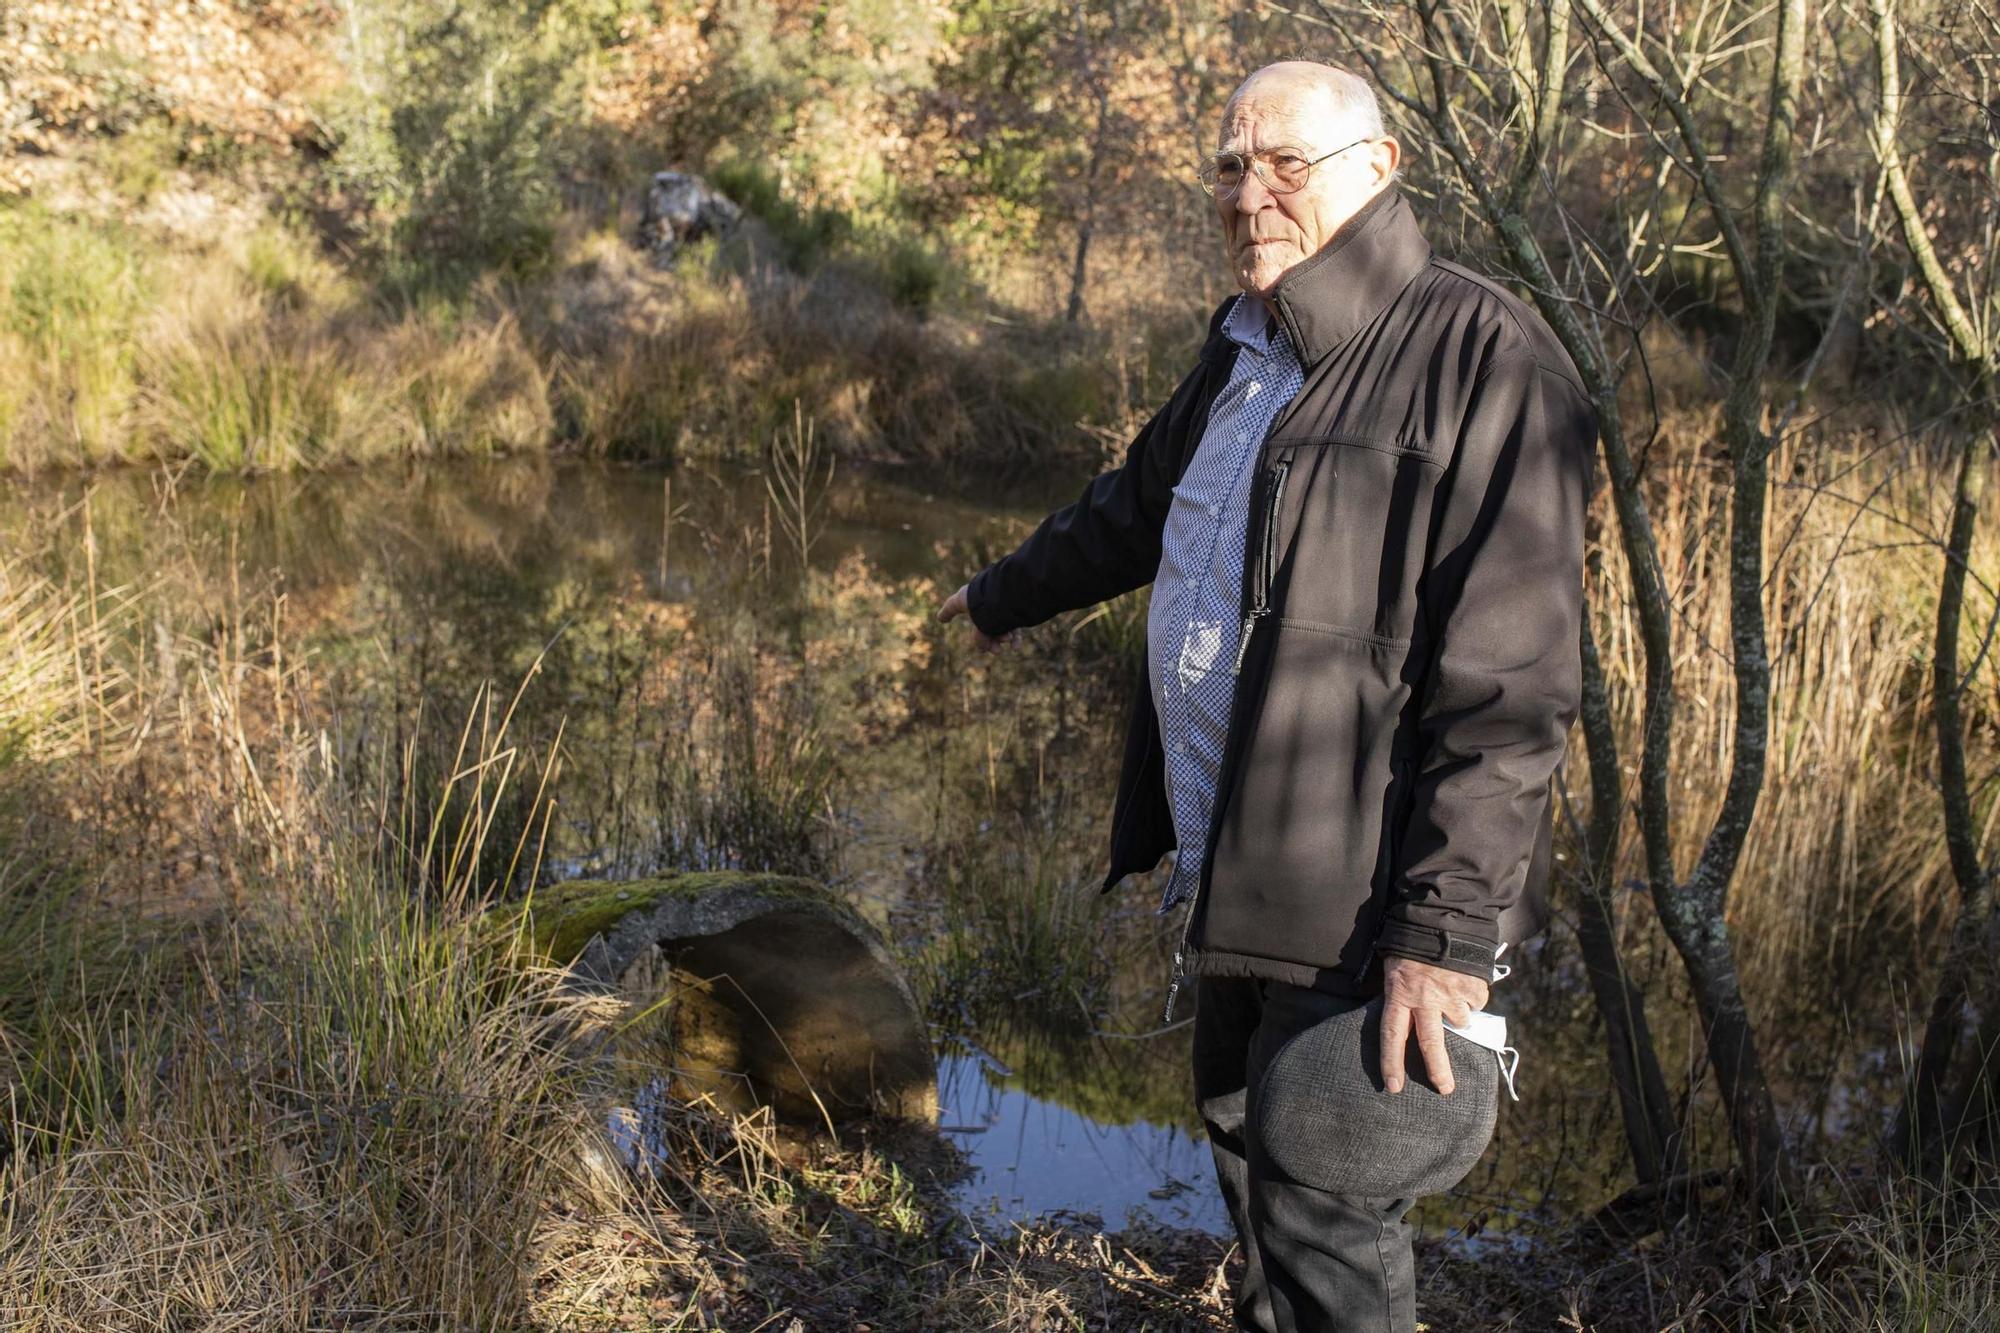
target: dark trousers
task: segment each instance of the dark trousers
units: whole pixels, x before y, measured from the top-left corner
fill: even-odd
[[[1197,977],[1193,1064],[1196,1099],[1210,1139],[1219,1183],[1246,1258],[1246,1271],[1235,1300],[1237,1328],[1262,1333],[1412,1333],[1415,1327],[1415,1277],[1411,1226],[1403,1219],[1415,1199],[1342,1196],[1295,1181],[1267,1159],[1253,1129],[1261,1075],[1283,1041],[1348,1001],[1273,980]]]

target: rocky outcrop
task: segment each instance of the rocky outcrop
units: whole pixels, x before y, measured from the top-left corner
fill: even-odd
[[[666,170],[654,174],[647,192],[639,237],[639,245],[651,252],[655,264],[663,267],[671,263],[683,243],[708,234],[725,235],[742,219],[740,207],[696,175]]]
[[[745,872],[701,872],[630,881],[574,881],[539,890],[528,904],[522,932],[541,956],[569,965],[578,984],[613,988],[639,965],[668,973],[672,989],[667,1008],[683,1063],[725,1075],[710,1088],[725,1098],[766,1103],[781,1120],[813,1125],[874,1114],[934,1121],[937,1114],[935,1063],[928,1033],[908,983],[876,930],[826,888],[806,879]]]

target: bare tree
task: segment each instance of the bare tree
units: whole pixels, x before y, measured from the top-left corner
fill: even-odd
[[[1765,427],[1766,386],[1786,250],[1786,193],[1794,176],[1806,19],[1804,0],[1780,0],[1775,9],[1768,83],[1763,106],[1763,140],[1753,197],[1746,208],[1730,198],[1716,172],[1704,129],[1687,100],[1712,53],[1678,50],[1672,34],[1648,32],[1641,17],[1632,28],[1608,11],[1603,0],[1579,0],[1579,8],[1605,46],[1608,71],[1628,70],[1666,111],[1675,133],[1656,137],[1691,180],[1722,240],[1738,290],[1740,325],[1727,374],[1723,421],[1732,474],[1729,558],[1735,721],[1730,773],[1723,801],[1693,871],[1684,882],[1656,872],[1652,886],[1663,924],[1689,972],[1737,1153],[1766,1214],[1776,1214],[1790,1190],[1792,1167],[1744,998],[1726,921],[1727,894],[1761,792],[1767,751],[1770,679],[1763,604],[1764,516],[1769,487],[1768,459],[1774,440]]]
[[[1083,194],[1074,248],[1069,292],[1065,312],[1065,322],[1074,326],[1082,317],[1088,269],[1088,258],[1097,223],[1099,185],[1111,127],[1111,71],[1105,68],[1105,46],[1116,41],[1119,25],[1119,8],[1115,0],[1105,5],[1106,34],[1094,36],[1084,0],[1076,0],[1073,11],[1078,66],[1094,104],[1094,120],[1082,183]]]
[[[1868,0],[1878,91],[1870,137],[1902,236],[1933,322],[1922,329],[1932,353],[1944,364],[1968,426],[1960,435],[1952,509],[1943,555],[1932,666],[1939,783],[1947,847],[1961,902],[1894,1141],[1913,1164],[1935,1170],[1974,1121],[1992,1136],[1993,1064],[2000,1054],[2000,986],[1987,982],[1986,1018],[1965,1050],[1957,1094],[1945,1095],[1950,1070],[1963,1045],[1968,1008],[1979,996],[1973,982],[1982,959],[1991,973],[1996,931],[1992,868],[1982,864],[1966,756],[1962,696],[1978,667],[1961,672],[1960,643],[1972,546],[1995,449],[1996,361],[2000,354],[2000,303],[1993,252],[2000,213],[1990,193],[2000,177],[2000,94],[1990,53],[2000,49],[2000,25],[1992,11],[1970,6],[1962,16],[1988,60],[1965,59],[1950,34],[1934,34],[1944,51],[1926,52],[1919,63],[1963,123],[1963,158],[1984,183],[1983,207],[1943,221],[1961,239],[1960,254],[1979,258],[1949,267],[1933,238],[1943,210],[1925,209],[1910,178],[1901,143],[1907,128],[1896,0]]]

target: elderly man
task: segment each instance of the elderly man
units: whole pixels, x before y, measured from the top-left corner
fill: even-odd
[[[944,602],[941,619],[969,616],[976,644],[990,650],[1015,630],[1150,583],[1149,682],[1130,719],[1105,888],[1178,848],[1160,910],[1187,904],[1166,1012],[1184,976],[1195,977],[1194,1088],[1247,1265],[1235,1302],[1239,1326],[1254,1330],[1413,1329],[1414,1265],[1406,1214],[1417,1193],[1456,1181],[1490,1137],[1496,1082],[1477,1047],[1445,1037],[1484,1007],[1500,949],[1541,929],[1549,828],[1548,786],[1578,702],[1583,518],[1595,440],[1594,413],[1571,361],[1534,311],[1493,282],[1433,254],[1396,182],[1400,151],[1365,80],[1324,64],[1287,61],[1255,72],[1233,95],[1199,179],[1214,197],[1237,294],[1215,311],[1199,361],[1113,469]],[[1442,1177],[1426,1161],[1468,1147]]]

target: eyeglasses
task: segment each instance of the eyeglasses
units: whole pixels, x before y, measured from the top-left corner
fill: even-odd
[[[1311,167],[1361,144],[1373,142],[1371,135],[1309,160],[1302,149],[1290,146],[1272,146],[1248,154],[1232,151],[1220,151],[1209,155],[1198,168],[1197,177],[1205,192],[1223,198],[1232,197],[1241,186],[1247,167],[1255,172],[1264,185],[1274,193],[1289,194],[1303,188],[1308,181]]]

